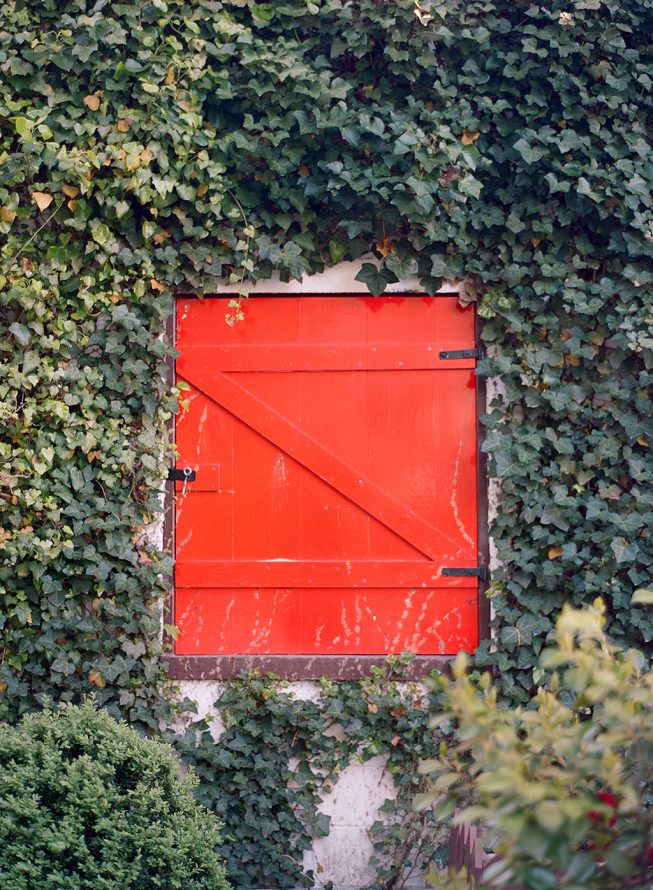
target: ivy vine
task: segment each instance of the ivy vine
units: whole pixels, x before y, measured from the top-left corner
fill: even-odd
[[[278,3],[208,0],[41,0],[5,0],[0,36],[0,718],[11,720],[48,698],[75,701],[93,690],[108,709],[155,733],[167,714],[159,635],[160,607],[170,560],[148,537],[169,455],[164,429],[176,402],[165,382],[165,327],[175,291],[211,292],[230,279],[244,295],[249,280],[300,277],[347,259],[366,258],[359,277],[377,295],[390,283],[416,274],[429,292],[447,279],[464,279],[464,300],[477,301],[489,354],[479,371],[502,378],[504,390],[484,419],[490,470],[502,489],[492,533],[501,565],[491,586],[496,636],[477,653],[477,664],[492,664],[509,699],[524,701],[537,678],[536,657],[563,601],[580,605],[602,593],[609,607],[609,631],[620,643],[651,649],[653,630],[644,609],[629,602],[633,589],[651,584],[653,557],[653,346],[652,253],[653,5],[650,0],[513,0],[286,0]],[[313,823],[313,778],[305,802],[286,825],[292,834]],[[310,765],[313,745],[307,730],[302,757]],[[199,744],[197,763],[218,755]],[[231,320],[248,306],[238,297]],[[279,730],[292,720],[288,703]],[[322,725],[306,710],[306,726]]]
[[[389,658],[385,667],[371,669],[370,676],[360,681],[337,682],[321,680],[318,701],[296,697],[283,681],[248,674],[227,683],[214,705],[225,730],[214,740],[210,718],[189,720],[184,738],[171,738],[201,778],[200,800],[222,818],[228,876],[236,890],[258,887],[312,887],[317,876],[311,871],[304,872],[303,853],[311,848],[313,838],[329,834],[330,817],[320,812],[320,802],[349,763],[383,755],[394,782],[396,795],[386,801],[369,833],[375,850],[370,864],[376,876],[365,890],[399,890],[435,861],[444,862],[447,854],[430,812],[413,812],[412,801],[425,782],[418,772],[419,760],[437,755],[442,735],[429,731],[429,722],[440,693],[427,693],[422,685],[405,681],[405,668],[413,658],[407,654]]]

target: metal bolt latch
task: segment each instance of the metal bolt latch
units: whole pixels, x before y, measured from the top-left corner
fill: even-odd
[[[168,473],[168,481],[181,482],[183,483],[182,490],[182,495],[185,495],[186,491],[187,483],[196,480],[196,471],[189,467],[185,467],[183,468],[171,468]]]

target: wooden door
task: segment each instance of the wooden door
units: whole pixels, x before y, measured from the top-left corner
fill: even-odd
[[[177,378],[189,387],[176,423],[177,467],[190,467],[197,475],[189,484],[176,483],[175,622],[179,628],[176,655],[375,655],[410,650],[419,654],[443,655],[475,647],[478,639],[478,579],[472,573],[478,565],[476,417],[474,358],[442,358],[443,351],[474,349],[474,313],[460,308],[455,297],[300,297],[247,299],[245,320],[230,328],[225,322],[225,299],[181,299],[177,307]]]

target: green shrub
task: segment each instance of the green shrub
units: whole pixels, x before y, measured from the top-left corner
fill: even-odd
[[[457,659],[454,681],[442,680],[445,711],[434,723],[454,728],[456,744],[449,749],[443,744],[439,757],[424,763],[421,769],[432,777],[430,789],[415,805],[435,805],[437,814],[445,818],[459,805],[472,802],[459,818],[485,826],[497,839],[496,850],[503,860],[489,868],[487,885],[500,886],[510,881],[535,890],[554,888],[605,888],[650,887],[653,882],[653,812],[649,806],[653,785],[653,672],[640,652],[616,650],[604,634],[604,606],[599,599],[589,609],[564,608],[557,622],[554,646],[542,653],[541,668],[554,671],[545,689],[541,687],[528,707],[503,707],[486,674],[477,682],[468,676],[465,657]]]
[[[80,707],[61,705],[57,710],[27,715],[15,729],[0,723],[0,886],[13,890],[150,890],[154,888],[224,890],[228,887],[216,848],[220,841],[217,820],[193,799],[194,776],[181,774],[179,764],[170,749],[161,742],[143,739],[125,724],[116,722],[89,702]]]

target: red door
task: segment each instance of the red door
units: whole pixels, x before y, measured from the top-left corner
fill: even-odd
[[[230,328],[225,322],[225,299],[182,299],[177,306],[177,374],[191,388],[176,423],[177,467],[189,467],[197,473],[193,482],[176,484],[175,624],[179,627],[176,655],[381,654],[410,650],[419,654],[443,655],[474,647],[478,640],[478,578],[457,572],[478,566],[475,358],[442,358],[442,351],[474,349],[474,313],[459,308],[455,297],[302,297],[248,299],[245,320]]]

